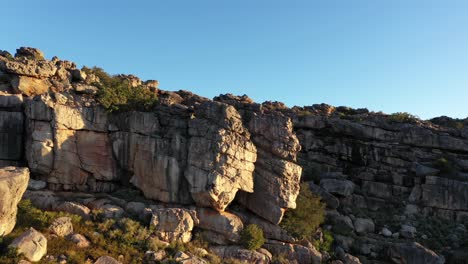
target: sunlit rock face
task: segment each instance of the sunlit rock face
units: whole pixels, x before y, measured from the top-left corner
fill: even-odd
[[[17,206],[23,195],[27,187],[29,178],[29,170],[26,168],[9,167],[0,168],[0,237],[4,236],[10,233],[13,229],[16,223]]]

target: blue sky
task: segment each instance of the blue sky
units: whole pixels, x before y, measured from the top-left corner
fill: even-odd
[[[424,118],[445,115],[462,118],[468,117],[468,1],[398,0],[340,0],[289,0],[235,0],[200,0],[94,1],[22,0],[8,1],[0,0],[2,6],[0,48],[12,52],[19,46],[30,46],[42,49],[48,58],[55,56],[74,61],[80,65],[99,66],[111,73],[133,73],[144,79],[158,79],[162,89],[171,90],[185,89],[210,98],[221,93],[247,94],[257,102],[268,100],[284,101],[287,105],[310,105],[323,102],[337,106],[366,107],[371,110],[388,112],[406,111]]]

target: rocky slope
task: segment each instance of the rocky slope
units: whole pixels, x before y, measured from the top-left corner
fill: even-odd
[[[14,58],[6,52],[0,53],[0,165],[27,166],[34,180],[26,194],[38,207],[77,213],[85,217],[94,209],[103,210],[110,217],[118,218],[125,214],[136,214],[149,224],[155,226],[159,239],[189,241],[195,228],[205,235],[219,256],[233,256],[260,263],[268,262],[267,252],[286,255],[287,260],[302,263],[318,263],[328,261],[327,252],[320,253],[312,246],[296,241],[278,226],[286,210],[295,209],[300,180],[307,182],[312,190],[327,204],[327,221],[323,228],[331,230],[335,239],[333,258],[349,263],[365,262],[370,263],[444,263],[443,253],[447,261],[458,264],[460,252],[467,248],[465,225],[468,219],[468,126],[447,127],[452,119],[438,119],[440,125],[422,121],[403,115],[388,115],[370,112],[365,109],[336,108],[325,105],[289,109],[280,103],[256,103],[245,96],[221,95],[210,100],[185,91],[171,92],[157,89],[157,81],[142,81],[131,75],[120,75],[122,79],[157,94],[160,101],[152,112],[126,112],[109,114],[96,100],[98,77],[76,68],[74,63],[57,59],[45,60],[41,51],[29,48],[19,48]],[[268,240],[264,247],[265,252],[247,253],[235,245],[239,239],[239,232],[250,222],[261,226]],[[146,200],[138,202],[115,198],[111,194],[130,186],[142,191]],[[99,198],[102,193],[112,193],[105,199]],[[436,250],[438,254],[422,246],[415,241]]]

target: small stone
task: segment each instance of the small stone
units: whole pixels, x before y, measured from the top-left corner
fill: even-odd
[[[392,232],[387,228],[386,227],[382,228],[381,232],[380,232],[383,236],[387,237],[391,237],[392,236]]]
[[[50,231],[60,237],[65,237],[72,234],[73,232],[73,226],[71,220],[71,218],[67,217],[62,217],[55,219],[49,228]]]
[[[400,233],[402,237],[407,238],[414,238],[416,233],[416,228],[412,226],[404,224],[401,227]]]
[[[99,258],[98,258],[96,262],[93,264],[121,264],[120,262],[113,258],[109,256],[103,256]]]
[[[73,234],[70,239],[73,242],[80,248],[85,248],[90,246],[90,243],[88,239],[84,236],[80,234]]]

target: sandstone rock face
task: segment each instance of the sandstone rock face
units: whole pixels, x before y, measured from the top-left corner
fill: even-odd
[[[258,157],[255,166],[254,191],[252,194],[242,193],[239,198],[241,203],[260,216],[277,225],[281,220],[284,212],[288,207],[294,209],[296,205],[295,201],[299,191],[299,184],[302,168],[296,164],[296,156],[300,149],[299,141],[293,132],[292,124],[290,119],[278,113],[274,114],[254,114],[249,123],[249,129],[252,134],[252,140],[258,149]]]
[[[162,209],[154,210],[150,225],[155,226],[156,234],[161,240],[170,242],[175,241],[179,241],[185,243],[190,241],[192,236],[191,232],[194,227],[194,221],[192,215],[187,209],[172,208]]]
[[[28,182],[29,178],[29,170],[26,168],[4,167],[6,168],[0,168],[0,236],[4,236],[10,233],[13,229],[16,223],[17,206],[23,195],[27,187]]]
[[[9,247],[16,248],[18,253],[19,254],[23,254],[29,260],[33,262],[39,261],[47,252],[47,240],[44,235],[37,231],[33,228],[30,229],[12,241]]]
[[[243,126],[241,117],[234,107],[225,104],[213,102],[200,104],[195,113],[196,117],[189,122],[189,133],[191,137],[189,143],[188,167],[185,175],[189,183],[192,196],[198,206],[205,207],[211,207],[222,212],[234,198],[238,190],[253,192],[253,179],[254,163],[257,157],[255,145],[250,140],[250,134]]]
[[[22,111],[23,97],[20,95],[14,95],[0,94],[0,147],[0,160],[5,160],[5,163],[12,165],[14,164],[12,162],[21,160],[23,152],[24,124],[24,119]]]

